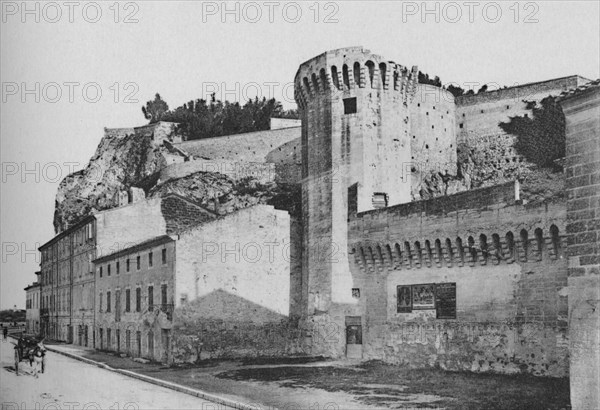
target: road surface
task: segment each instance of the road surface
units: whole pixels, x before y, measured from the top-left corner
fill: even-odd
[[[125,376],[48,351],[46,358],[47,362],[46,372],[35,379],[27,361],[21,362],[19,376],[15,375],[13,339],[6,340],[0,340],[0,401],[2,410],[14,410],[33,409],[37,410],[50,409],[56,410],[65,409],[76,410],[109,409],[113,410],[174,409],[224,410],[229,408],[188,395]]]

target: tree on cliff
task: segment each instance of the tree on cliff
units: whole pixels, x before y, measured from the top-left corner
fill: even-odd
[[[160,121],[162,117],[169,109],[168,104],[162,99],[158,93],[155,95],[155,99],[147,102],[145,107],[142,107],[142,111],[146,119],[150,120],[150,123],[154,123]]]
[[[555,160],[565,156],[565,145],[566,135],[564,114],[560,105],[555,98],[550,96],[545,98],[538,104],[534,102],[527,102],[527,108],[532,110],[532,118],[525,116],[519,116],[511,117],[509,121],[499,123],[500,128],[506,132],[517,136],[515,149],[529,161],[543,167],[556,167]]]
[[[173,110],[161,111],[155,117],[146,115],[150,108],[155,108],[154,102],[158,101],[148,102],[143,111],[151,123],[159,120],[179,123],[178,130],[185,140],[190,140],[258,131],[270,129],[270,118],[274,117],[299,118],[296,110],[284,111],[280,102],[274,99],[251,99],[242,106],[238,102],[220,101],[213,97],[210,102],[203,99],[192,100]],[[166,104],[158,106],[163,109]],[[158,93],[156,98],[160,99]]]
[[[461,87],[457,85],[449,84],[446,89],[449,92],[455,97],[457,97],[463,95],[465,92],[465,90]]]
[[[442,87],[441,79],[437,76],[431,79],[427,73],[423,73],[419,70],[418,77],[418,83],[423,84],[428,84],[439,87]]]

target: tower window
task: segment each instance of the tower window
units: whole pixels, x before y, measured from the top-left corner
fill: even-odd
[[[344,114],[353,114],[357,112],[357,101],[356,97],[351,97],[353,98],[347,98],[343,99],[344,109]]]
[[[374,208],[376,209],[380,208],[384,208],[388,206],[388,195],[385,193],[375,193],[373,194],[372,203]]]

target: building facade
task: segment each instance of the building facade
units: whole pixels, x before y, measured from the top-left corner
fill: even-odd
[[[40,316],[41,286],[37,279],[34,283],[24,288],[26,295],[26,328],[25,332],[31,334],[39,334],[41,329],[40,322]],[[39,276],[39,271],[35,274]]]
[[[93,324],[93,260],[95,255],[96,245],[96,226],[94,217],[90,216],[83,219],[77,224],[58,235],[40,247],[41,257],[41,307],[40,311],[41,331],[42,336],[71,343],[76,341],[84,345],[90,345],[90,339],[94,336],[88,331]],[[84,340],[86,326],[88,330],[87,336]]]
[[[134,357],[144,357],[151,360],[171,362],[170,348],[173,308],[175,253],[175,241],[170,237],[165,235],[122,250],[116,253],[104,256],[94,261],[96,268],[96,327],[98,338],[97,349],[122,352]]]

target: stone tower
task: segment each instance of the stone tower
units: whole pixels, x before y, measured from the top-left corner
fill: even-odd
[[[411,201],[411,181],[410,174],[411,154],[409,106],[415,92],[418,74],[417,68],[408,69],[360,47],[351,47],[326,52],[302,64],[295,77],[295,97],[301,113],[302,129],[301,139],[303,172],[302,195],[303,225],[303,268],[304,298],[309,316],[330,312],[335,305],[356,303],[352,296],[352,279],[349,272],[347,243],[348,221],[350,214]]]

